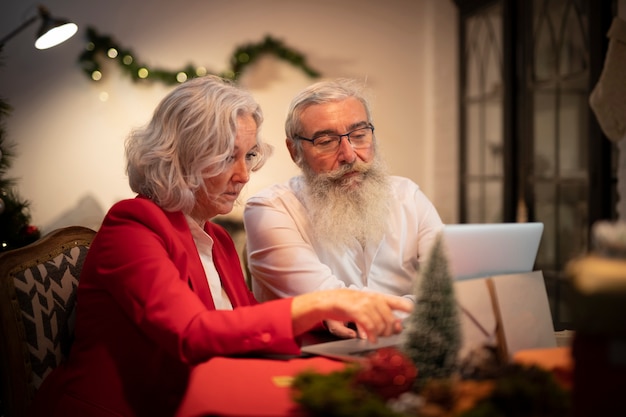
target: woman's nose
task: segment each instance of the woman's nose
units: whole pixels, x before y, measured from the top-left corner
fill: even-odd
[[[233,180],[243,183],[247,183],[250,178],[250,171],[246,162],[245,158],[241,158],[235,163],[233,175]]]

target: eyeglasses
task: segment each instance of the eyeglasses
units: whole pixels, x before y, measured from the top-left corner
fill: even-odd
[[[362,127],[349,132],[345,134],[323,134],[311,139],[296,135],[295,139],[311,142],[315,149],[321,153],[329,154],[337,152],[340,146],[342,138],[346,137],[353,149],[364,149],[369,147],[372,143],[373,138],[374,126],[370,124],[366,127]]]
[[[250,171],[251,171],[258,167],[262,159],[262,155],[260,151],[256,150],[256,151],[249,152],[246,156],[246,166],[249,172]]]
[[[244,155],[246,168],[249,171],[251,171],[258,167],[263,159],[263,155],[259,149],[254,149]],[[227,166],[235,164],[238,158],[238,156],[234,154],[225,159]]]

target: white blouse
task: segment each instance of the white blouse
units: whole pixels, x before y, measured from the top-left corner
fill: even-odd
[[[212,256],[213,240],[198,224],[195,220],[188,216],[185,216],[188,223],[205,272],[216,310],[233,310],[232,304],[228,296],[222,286],[220,278],[214,264]]]

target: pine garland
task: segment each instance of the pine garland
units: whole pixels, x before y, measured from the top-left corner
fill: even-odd
[[[336,371],[329,374],[320,374],[313,371],[303,371],[297,375],[292,384],[292,390],[293,400],[304,408],[310,417],[350,417],[359,416],[382,417],[402,417],[402,415],[388,408],[385,401],[363,386],[354,383],[354,378],[360,370],[356,367],[348,367],[342,371]]]
[[[161,82],[167,85],[181,83],[189,79],[209,74],[208,70],[204,67],[189,64],[177,70],[168,70],[160,68],[151,68],[146,63],[139,60],[132,50],[118,44],[111,36],[99,34],[93,27],[88,27],[86,31],[87,46],[79,57],[79,62],[84,73],[93,81],[98,81],[104,76],[100,60],[107,57],[115,61],[126,75],[134,81],[142,81]],[[236,48],[230,59],[230,68],[214,75],[237,81],[246,68],[258,60],[262,55],[270,54],[288,62],[305,72],[309,76],[313,78],[319,77],[320,73],[308,65],[304,55],[288,47],[281,41],[267,35],[261,42],[242,45]]]

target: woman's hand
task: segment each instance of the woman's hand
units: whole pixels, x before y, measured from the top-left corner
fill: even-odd
[[[343,322],[354,322],[357,326],[360,337],[366,338],[372,342],[376,341],[378,336],[387,336],[398,333],[402,330],[402,324],[400,319],[394,315],[394,311],[401,311],[409,314],[414,305],[408,300],[398,297],[378,293],[357,291],[348,289],[336,289],[309,293],[294,297],[292,304],[292,318],[294,334],[299,335],[310,329],[323,320]]]
[[[352,322],[346,322],[334,320],[325,320],[324,322],[326,327],[330,333],[340,338],[354,338],[358,336],[360,338],[365,338],[364,334],[357,334],[358,326],[355,330],[356,325]]]

